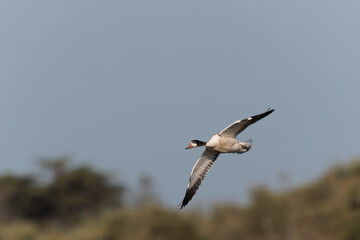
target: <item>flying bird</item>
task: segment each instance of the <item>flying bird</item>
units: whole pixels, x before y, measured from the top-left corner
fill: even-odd
[[[236,140],[236,136],[252,124],[267,116],[275,110],[269,108],[266,112],[253,116],[240,120],[236,121],[230,125],[220,132],[214,135],[206,142],[198,140],[192,140],[186,149],[189,149],[202,146],[206,148],[205,150],[192,169],[189,181],[187,187],[184,199],[180,205],[180,209],[186,206],[193,197],[207,174],[210,168],[218,157],[220,153],[236,153],[240,154],[246,152],[250,150],[252,146],[252,141],[250,140],[244,142],[240,142]]]

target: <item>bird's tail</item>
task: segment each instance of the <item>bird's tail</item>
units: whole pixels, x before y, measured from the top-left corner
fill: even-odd
[[[240,142],[241,147],[242,149],[241,148],[241,153],[246,152],[250,150],[252,146],[252,141],[253,143],[252,139],[250,139],[244,142]]]

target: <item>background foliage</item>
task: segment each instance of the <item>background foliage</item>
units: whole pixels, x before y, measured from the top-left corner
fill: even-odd
[[[124,199],[127,191],[124,184],[112,182],[108,174],[100,172],[88,166],[72,166],[67,158],[40,161],[42,174],[35,176],[27,176],[5,175],[0,177],[0,206],[1,211],[0,240],[43,240],[48,239],[61,240],[65,239],[84,240],[109,240],[126,239],[177,240],[183,239],[196,240],[212,239],[283,240],[309,239],[342,240],[360,240],[360,158],[347,165],[335,166],[314,182],[299,187],[278,192],[269,189],[265,186],[258,186],[251,191],[251,197],[248,205],[226,204],[218,204],[206,209],[198,210],[197,206],[190,206],[184,211],[163,206],[154,194],[150,175],[140,178],[138,192],[131,197],[131,204],[125,204]],[[48,176],[45,180],[42,176]]]

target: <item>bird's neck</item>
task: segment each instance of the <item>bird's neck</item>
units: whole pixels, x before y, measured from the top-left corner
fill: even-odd
[[[206,144],[207,143],[199,140],[194,140],[196,143],[198,148],[200,146],[205,146]]]

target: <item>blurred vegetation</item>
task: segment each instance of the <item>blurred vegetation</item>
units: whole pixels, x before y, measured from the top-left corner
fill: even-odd
[[[125,188],[121,185],[114,185],[106,174],[98,172],[91,168],[86,166],[74,167],[70,169],[68,165],[69,160],[66,158],[41,161],[41,166],[43,171],[50,172],[50,180],[46,182],[41,182],[36,177],[30,176],[15,176],[9,175],[0,177],[0,198],[1,212],[0,219],[3,221],[8,221],[27,220],[42,224],[46,223],[48,224],[55,223],[63,225],[69,225],[77,222],[80,217],[87,214],[94,214],[103,208],[116,207],[122,205],[122,195]]]
[[[108,175],[87,166],[71,166],[69,159],[41,160],[41,171],[49,176],[46,180],[31,176],[22,176],[8,175],[0,177],[0,240],[108,240],[134,240],[138,239],[165,240],[178,240],[182,239],[193,240],[230,240],[234,239],[259,240],[300,240],[304,239],[333,240],[360,240],[360,159],[356,159],[349,164],[336,166],[314,182],[292,189],[288,187],[282,191],[274,191],[265,186],[258,186],[251,190],[251,197],[248,205],[226,204],[218,204],[206,210],[198,210],[196,205],[189,206],[184,212],[174,208],[168,208],[160,204],[153,191],[154,187],[150,176],[146,175],[140,178],[138,192],[133,197],[134,204],[124,204],[125,185],[112,182]]]

